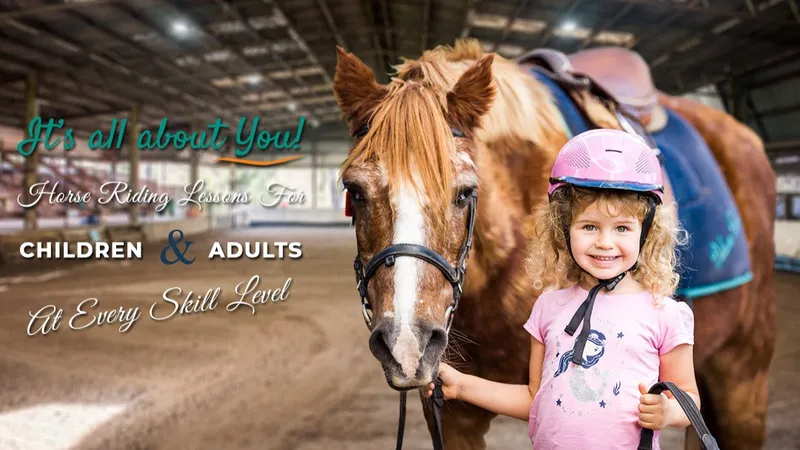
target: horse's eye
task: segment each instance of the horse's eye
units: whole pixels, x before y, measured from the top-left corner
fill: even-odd
[[[345,188],[347,191],[352,202],[357,204],[361,204],[365,201],[365,197],[363,191],[359,185],[352,183],[346,183]]]
[[[466,206],[468,200],[469,200],[475,191],[475,187],[471,186],[467,186],[461,188],[458,193],[456,200],[456,204],[460,207]]]

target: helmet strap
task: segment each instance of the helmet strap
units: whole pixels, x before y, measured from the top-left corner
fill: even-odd
[[[587,297],[575,313],[569,323],[565,328],[565,332],[571,336],[575,333],[579,324],[583,321],[583,326],[578,336],[574,341],[572,358],[572,362],[579,365],[583,365],[583,353],[591,328],[590,319],[597,293],[604,287],[609,291],[613,290],[617,285],[625,276],[627,272],[626,270],[619,275],[612,279],[599,280],[599,283],[590,290]]]

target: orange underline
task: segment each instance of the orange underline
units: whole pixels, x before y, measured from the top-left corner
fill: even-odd
[[[281,164],[302,158],[305,155],[296,155],[279,159],[266,161],[257,161],[244,159],[234,158],[225,157],[216,159],[214,162],[229,162],[239,164],[255,166],[262,166],[260,167],[271,166]]]

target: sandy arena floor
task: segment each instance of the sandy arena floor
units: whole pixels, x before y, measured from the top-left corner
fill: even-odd
[[[205,261],[212,237],[197,241],[191,251],[199,258],[193,266],[160,264],[161,245],[146,248],[143,262],[91,262],[0,276],[0,449],[44,450],[197,449],[394,449],[398,414],[398,395],[385,384],[379,365],[367,349],[368,332],[362,320],[352,272],[355,243],[351,229],[260,229],[212,238],[220,240],[296,240],[303,243],[303,260]],[[778,351],[771,375],[769,449],[799,448],[800,430],[795,424],[800,410],[800,381],[794,376],[800,368],[800,304],[796,302],[800,275],[778,274],[780,328]],[[200,294],[220,286],[219,304],[214,311],[176,316],[162,322],[148,318],[150,305],[156,301],[161,315],[172,309],[160,299],[163,292],[173,285]],[[79,303],[94,296],[100,301],[95,311],[139,307],[142,317],[125,333],[114,323],[74,331],[67,326]],[[279,289],[292,277],[287,300],[256,306],[255,314],[246,306],[229,313],[224,307],[238,298],[233,288],[255,275],[261,278],[259,289]],[[499,417],[488,436],[489,449],[530,449],[524,422]],[[409,394],[405,444],[407,450],[431,449],[416,393]],[[64,309],[61,327],[56,332],[30,337],[25,334],[31,313],[51,304]],[[665,433],[661,442],[664,450],[682,449],[680,433]]]

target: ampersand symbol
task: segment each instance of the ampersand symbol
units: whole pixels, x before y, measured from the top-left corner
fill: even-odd
[[[169,244],[161,251],[161,260],[163,264],[168,265],[174,264],[180,260],[182,262],[187,265],[194,263],[195,258],[189,260],[184,256],[194,241],[184,241],[185,245],[182,252],[178,247],[178,243],[183,242],[184,235],[182,231],[177,229],[171,231],[168,237]],[[176,257],[174,260],[169,260],[166,255],[168,250],[171,250]],[[174,238],[177,233],[178,237]]]

